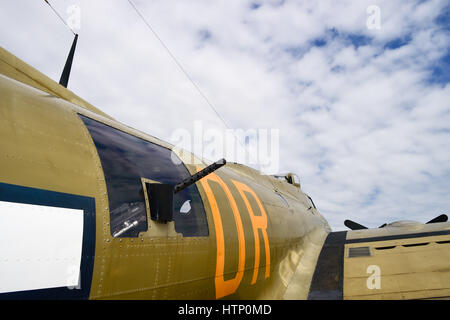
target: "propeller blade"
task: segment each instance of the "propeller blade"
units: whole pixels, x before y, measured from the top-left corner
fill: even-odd
[[[442,214],[427,222],[425,223],[428,224],[433,223],[446,222],[448,220],[448,216],[446,214]]]
[[[352,230],[355,230],[368,229],[368,228],[362,225],[350,220],[345,220],[344,223],[345,226]]]

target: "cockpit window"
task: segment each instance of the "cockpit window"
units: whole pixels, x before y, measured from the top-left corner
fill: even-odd
[[[139,232],[148,231],[148,226],[145,199],[141,177],[166,184],[175,184],[190,176],[189,172],[181,161],[176,164],[171,160],[173,156],[171,150],[121,131],[81,115],[80,116],[91,134],[99,155],[105,176],[108,194],[111,221],[110,225],[111,233],[114,237],[137,237]],[[195,183],[174,195],[174,209],[173,216],[175,224],[175,230],[187,237],[198,236],[209,236],[206,216],[202,201]]]
[[[285,175],[273,175],[273,177],[281,181],[286,182],[287,182],[287,179]]]
[[[316,207],[311,197],[309,196],[307,196],[308,202],[308,203],[310,206],[309,210],[310,209],[312,208],[316,209]]]

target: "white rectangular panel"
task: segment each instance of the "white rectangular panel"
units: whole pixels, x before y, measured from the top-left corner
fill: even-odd
[[[0,201],[0,293],[70,286],[77,286],[79,282],[83,233],[83,210],[8,202]]]

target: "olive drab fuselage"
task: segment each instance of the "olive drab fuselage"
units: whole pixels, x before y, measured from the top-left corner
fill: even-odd
[[[430,223],[400,222],[385,224],[381,228],[333,232],[308,195],[303,192],[295,174],[268,176],[241,164],[229,163],[172,195],[168,223],[155,219],[154,201],[162,199],[151,195],[151,190],[179,184],[209,165],[194,157],[184,157],[170,144],[120,123],[0,47],[0,226],[0,299],[42,298],[75,299],[398,299],[445,298],[450,296],[450,223],[434,219]]]
[[[142,181],[173,183],[206,167],[204,163],[174,165],[167,160],[171,153],[172,145],[123,125],[102,113],[97,109],[6,52],[2,51],[0,83],[0,130],[2,149],[0,160],[0,182],[5,194],[14,193],[17,186],[25,195],[23,201],[31,205],[37,205],[32,195],[41,193],[55,201],[43,201],[40,205],[56,207],[73,207],[71,197],[80,197],[93,206],[91,210],[77,208],[84,213],[83,238],[79,277],[80,285],[61,289],[56,293],[60,296],[100,299],[213,299],[221,298],[282,299],[301,260],[309,268],[299,296],[306,298],[320,247],[329,231],[328,225],[316,209],[309,206],[307,196],[296,186],[283,182],[240,164],[230,163],[203,178],[175,201],[174,222],[163,223],[152,221],[148,200],[143,191]],[[191,216],[180,214],[180,206],[189,201]],[[53,295],[52,289],[40,288],[41,295]],[[28,239],[30,243],[39,243],[39,239]],[[55,239],[55,243],[64,243],[64,239]]]

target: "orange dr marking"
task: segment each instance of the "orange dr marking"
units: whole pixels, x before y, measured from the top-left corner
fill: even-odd
[[[257,279],[260,263],[260,244],[258,230],[259,228],[262,232],[264,241],[266,257],[266,263],[265,278],[268,278],[270,275],[270,249],[267,232],[267,216],[261,202],[255,192],[249,187],[243,183],[233,180],[232,181],[239,192],[244,201],[250,216],[253,228],[254,237],[255,243],[255,254],[254,271],[252,280],[251,284],[255,284]],[[257,203],[261,213],[261,216],[256,216],[254,212],[244,191],[247,192],[253,196]]]
[[[235,200],[226,184],[214,173],[210,173],[209,175],[201,179],[200,181],[204,189],[210,204],[215,226],[217,250],[217,258],[215,279],[216,295],[216,299],[229,295],[235,292],[239,286],[244,274],[245,260],[245,242],[243,225],[241,219]],[[213,193],[209,185],[208,181],[212,181],[217,182],[224,191],[230,203],[233,213],[237,229],[239,249],[238,269],[236,276],[232,279],[224,280],[225,252],[225,248],[224,233],[220,211]],[[197,168],[197,172],[201,169]]]

